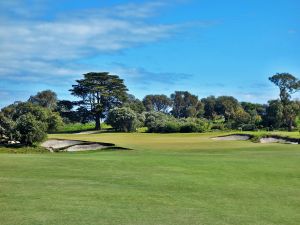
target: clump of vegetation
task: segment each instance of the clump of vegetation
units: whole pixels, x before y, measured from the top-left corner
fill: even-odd
[[[127,132],[135,131],[139,124],[139,122],[138,120],[135,112],[129,108],[125,107],[121,107],[123,108],[115,108],[110,110],[108,114],[107,120],[106,120],[108,124],[112,126],[114,130],[118,131]]]
[[[20,143],[26,145],[32,145],[35,143],[40,142],[46,138],[47,133],[56,131],[63,123],[62,119],[58,112],[53,111],[53,101],[51,105],[43,105],[48,101],[41,101],[42,96],[46,96],[41,92],[36,96],[31,96],[28,102],[18,102],[14,104],[10,105],[6,107],[1,110],[0,119],[0,133],[2,142]],[[47,91],[47,100],[51,92]]]
[[[84,131],[89,131],[94,130],[95,126],[95,124],[94,122],[82,123],[77,122],[75,123],[64,123],[64,125],[59,128],[56,132],[59,133],[74,133]],[[106,125],[102,124],[102,128],[103,127]]]
[[[16,134],[15,139],[26,145],[31,145],[36,142],[40,142],[44,140],[45,139],[47,135],[46,130],[47,132],[47,124],[44,122],[38,121],[35,116],[34,116],[30,113],[28,113],[21,116],[17,119],[15,130]]]
[[[148,129],[148,132],[157,133],[175,133],[179,132],[183,133],[200,132],[204,132],[210,130],[210,125],[208,121],[204,119],[196,118],[184,118],[178,119],[174,117],[171,115],[167,115],[163,113],[159,112],[148,112],[150,113],[146,113],[145,125]]]

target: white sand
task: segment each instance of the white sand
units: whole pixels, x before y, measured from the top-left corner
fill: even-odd
[[[65,150],[69,152],[84,151],[95,150],[104,149],[102,148],[107,148],[107,146],[104,146],[100,144],[85,144],[81,145],[75,145],[70,147],[66,149]]]
[[[48,140],[41,144],[41,146],[46,148],[49,149],[58,149],[63,148],[74,145],[83,143],[82,141],[70,140]]]
[[[243,135],[231,135],[227,136],[219,137],[212,138],[213,140],[228,141],[242,141],[249,140],[250,138],[249,136]]]
[[[270,137],[268,138],[262,138],[260,139],[260,143],[278,143],[293,144],[299,144],[296,142],[289,141],[279,138],[274,138]]]
[[[48,140],[41,144],[41,146],[46,148],[50,151],[53,152],[54,150],[61,149],[64,151],[72,152],[79,151],[97,150],[105,148],[107,148],[108,147],[97,143],[92,143],[80,141],[72,140]]]

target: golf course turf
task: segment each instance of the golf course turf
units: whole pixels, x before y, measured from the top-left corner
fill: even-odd
[[[211,139],[215,134],[158,134],[136,133],[103,133],[101,134],[52,134],[48,138],[56,138],[111,143],[130,150],[105,150],[70,153],[22,154],[0,153],[0,225],[80,225],[105,224],[128,225],[158,225],[162,224],[173,225],[192,224],[207,225],[300,225],[300,145],[274,144],[260,144],[249,141],[216,141]]]

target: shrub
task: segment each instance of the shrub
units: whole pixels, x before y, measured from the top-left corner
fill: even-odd
[[[107,123],[113,127],[116,131],[119,131],[128,132],[136,130],[138,123],[137,117],[134,111],[129,108],[125,107],[121,107],[123,108],[115,108],[109,111],[107,119]]]
[[[190,122],[189,122],[182,124],[182,126],[180,128],[180,132],[183,133],[187,133],[198,132],[199,130],[198,125],[196,123]]]
[[[16,128],[18,139],[21,143],[28,145],[32,145],[33,143],[40,142],[45,139],[47,135],[46,132],[47,128],[47,124],[37,120],[36,119],[30,112],[19,117],[16,122]]]
[[[145,121],[146,120],[145,113],[140,113],[142,114],[138,113],[136,114],[137,118],[137,128],[139,128],[144,127]]]
[[[175,120],[173,121],[167,121],[164,125],[162,131],[164,133],[176,133],[180,132],[181,128],[181,126],[179,122]]]
[[[165,114],[161,112],[157,112],[151,111],[153,112],[147,112],[145,115],[145,125],[148,129],[148,132],[154,132],[159,133],[164,131],[164,129],[165,125],[168,120],[168,116]]]
[[[0,113],[0,141],[6,141],[13,140],[15,136],[15,122],[12,120],[6,117],[5,117],[3,113]]]
[[[224,130],[225,128],[224,124],[218,123],[220,124],[213,124],[211,127],[212,130]]]
[[[148,132],[161,133],[171,133],[180,132],[184,133],[197,132],[202,132],[206,131],[210,129],[210,125],[208,121],[203,119],[197,118],[195,118],[177,119],[170,115],[168,115],[158,112],[151,112],[146,114],[145,126],[148,128]]]
[[[241,125],[243,126],[241,127],[243,131],[253,131],[257,130],[257,129],[256,125],[252,124],[243,124],[245,125]]]
[[[59,126],[60,126],[64,123],[63,122],[59,114],[55,112],[52,112],[50,109],[41,107],[41,106],[27,102],[26,103],[22,102],[20,103],[11,105],[6,107],[2,109],[4,116],[14,121],[17,121],[21,116],[29,113],[34,116],[36,120],[46,124],[46,130],[49,132],[53,132],[57,130]]]
[[[182,121],[181,130],[182,133],[200,132],[204,132],[210,130],[211,128],[210,124],[207,119],[193,118],[187,118]]]
[[[62,119],[58,113],[51,112],[47,119],[48,128],[47,131],[50,132],[54,132],[60,130],[58,129],[64,125],[62,124],[64,124]]]

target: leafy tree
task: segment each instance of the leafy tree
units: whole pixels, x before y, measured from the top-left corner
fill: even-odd
[[[143,102],[136,98],[135,97],[134,95],[130,94],[128,94],[127,97],[126,101],[124,102],[123,106],[126,107],[130,108],[137,113],[139,113],[139,114],[145,111],[146,110],[144,106]]]
[[[69,123],[71,122],[73,123],[80,122],[79,116],[78,115],[74,109],[75,103],[71,101],[67,100],[61,100],[59,101],[58,101],[56,110],[57,110],[65,123]]]
[[[143,103],[147,111],[154,111],[167,113],[172,105],[172,101],[165,95],[148,95],[143,99]]]
[[[28,113],[19,117],[16,122],[16,129],[18,133],[19,139],[20,142],[27,145],[31,145],[34,143],[43,141],[46,138],[47,134],[46,132],[47,128],[47,124],[37,120],[35,116],[30,113]]]
[[[16,120],[21,117],[21,116],[29,113],[35,117],[35,119],[47,125],[46,129],[48,132],[52,132],[56,130],[56,128],[57,128],[62,125],[62,120],[58,113],[54,112],[47,108],[45,108],[39,105],[28,102],[20,102],[22,103],[13,104],[6,107],[2,109],[2,113],[8,118],[14,121],[18,121]]]
[[[74,105],[74,102],[67,100],[59,100],[57,103],[57,111],[60,112],[67,112],[71,111],[74,107],[75,103]]]
[[[282,104],[283,108],[283,117],[285,125],[287,126],[289,131],[291,131],[294,123],[294,116],[293,116],[296,112],[292,111],[295,109],[292,105],[291,102],[291,95],[300,90],[300,82],[297,78],[292,75],[288,73],[278,73],[269,78],[269,80],[273,83],[278,87],[279,87],[280,93],[280,100]]]
[[[63,121],[60,115],[56,112],[53,112],[48,115],[46,123],[47,123],[47,132],[54,132],[58,130],[60,126],[61,127],[63,125]]]
[[[215,118],[217,114],[215,110],[216,104],[216,100],[215,96],[210,96],[206,98],[204,98],[200,101],[204,104],[204,114],[203,114],[205,118],[212,120]]]
[[[225,121],[229,121],[229,120],[233,119],[235,114],[241,107],[238,101],[238,100],[231,96],[221,96],[216,99],[215,110],[218,115],[223,115],[225,119]]]
[[[171,112],[174,117],[179,118],[196,117],[199,112],[201,108],[201,104],[198,99],[198,97],[186,91],[176,91],[175,93],[171,95],[171,97],[173,104],[173,109]]]
[[[76,122],[81,122],[79,123],[85,124],[89,122],[94,120],[94,117],[93,116],[87,108],[83,106],[81,106],[77,108],[75,112],[76,118]]]
[[[283,106],[280,100],[270,100],[266,109],[266,114],[263,118],[263,122],[265,126],[272,128],[280,128],[283,124]]]
[[[84,79],[78,80],[76,85],[72,85],[73,88],[70,90],[73,95],[81,98],[79,105],[87,109],[90,114],[94,118],[95,122],[95,129],[97,130],[101,129],[100,123],[100,119],[105,117],[109,110],[115,107],[121,106],[126,99],[126,93],[127,89],[122,79],[121,79],[116,75],[111,75],[106,72],[96,73],[92,72],[90,73],[84,74]]]
[[[137,117],[135,113],[132,109],[124,107],[120,108],[114,108],[110,110],[108,114],[107,120],[106,122],[110,125],[117,131],[127,132],[134,131],[137,127],[138,122]]]
[[[3,140],[14,140],[15,136],[15,122],[9,118],[7,117],[2,113],[0,113],[0,141]]]
[[[43,107],[47,108],[51,110],[53,110],[56,108],[57,104],[57,97],[56,93],[50,90],[47,90],[39,92],[35,95],[30,97],[28,101],[29,102],[34,103],[32,104],[37,104]]]
[[[244,125],[252,123],[251,122],[251,117],[249,113],[245,112],[243,108],[241,107],[237,109],[233,115],[234,124],[234,128],[238,128]]]
[[[267,106],[266,104],[262,104],[246,102],[241,102],[241,106],[242,106],[244,110],[250,114],[251,112],[256,111],[257,114],[262,117],[264,114],[265,116]]]
[[[254,125],[256,126],[261,124],[262,120],[262,119],[265,115],[266,114],[266,110],[267,106],[262,104],[256,104],[248,102],[241,102],[241,105],[245,111],[246,112],[250,115],[251,119],[250,120],[250,124]]]

